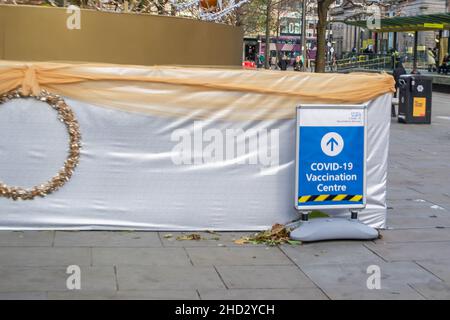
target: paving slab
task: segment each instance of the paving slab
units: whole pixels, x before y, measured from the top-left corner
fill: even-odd
[[[91,248],[65,248],[43,247],[0,247],[0,266],[62,266],[75,265],[84,266],[91,265]]]
[[[410,209],[422,209],[427,212],[431,209],[435,208],[436,204],[429,201],[425,200],[426,196],[426,194],[425,194],[420,197],[414,199],[408,200],[389,200],[388,202],[388,206],[394,209],[401,209],[405,210]],[[439,209],[442,211],[446,211],[449,212],[444,208]]]
[[[22,246],[31,246],[35,247],[40,246],[52,246],[53,243],[54,233],[53,231],[0,231],[0,245],[1,247],[5,246],[9,247]]]
[[[388,176],[387,200],[388,204],[392,201],[395,200],[410,200],[423,198],[424,196],[423,194],[415,190],[409,188],[405,186],[396,188],[392,187],[393,184],[391,180]]]
[[[161,247],[162,245],[157,232],[125,231],[56,231],[55,236],[54,245],[58,247]]]
[[[433,281],[428,283],[414,283],[410,285],[423,296],[427,299],[434,300],[450,300],[450,284],[436,281]]]
[[[54,291],[67,291],[66,280],[71,275],[66,273],[67,267],[0,267],[0,292],[31,292]],[[113,267],[80,267],[81,275],[81,291],[90,290],[116,290],[116,281]]]
[[[405,243],[417,242],[450,241],[450,228],[422,228],[418,229],[409,229],[387,230],[381,230],[382,240],[385,242],[407,242]]]
[[[351,264],[333,264],[313,265],[303,266],[302,269],[308,277],[324,290],[331,288],[335,288],[343,286],[348,287],[353,287],[355,291],[367,289],[367,281],[372,274],[367,272],[370,264],[364,263],[353,263]],[[393,262],[389,263],[383,262],[384,263],[373,264],[380,268],[381,282],[381,288],[389,289],[407,285],[412,282],[420,283],[418,282],[439,281],[437,277],[432,274],[413,262]]]
[[[46,300],[47,298],[47,293],[45,292],[0,292],[0,300]]]
[[[48,299],[55,300],[200,300],[196,290],[163,290],[141,291],[136,291],[131,291],[60,291],[56,291],[48,292]]]
[[[389,171],[388,169],[388,176],[387,178],[388,184],[395,185],[406,188],[407,187],[409,187],[417,189],[421,189],[423,185],[422,184],[421,180],[418,176],[414,176],[414,175],[413,171],[409,170],[395,169],[397,170],[393,170]],[[400,157],[406,158],[408,158],[403,155]],[[408,161],[414,161],[409,159],[408,159]],[[409,196],[408,199],[409,201]],[[392,200],[395,201],[397,200]]]
[[[212,267],[175,266],[117,266],[117,277],[119,290],[141,290],[145,291],[160,290],[174,290],[211,289],[223,289],[225,287],[216,270]]]
[[[443,207],[446,211],[450,211],[450,197],[449,197],[443,193],[437,193],[435,189],[431,186],[428,188],[422,188],[422,192],[425,192],[422,196],[425,200],[439,206]],[[450,171],[450,167],[445,169],[445,171]]]
[[[428,199],[429,195],[431,200],[431,198],[444,200],[445,198],[440,196],[446,195],[443,193],[448,190],[448,186],[443,178],[443,173],[448,171],[450,167],[443,167],[432,163],[428,163],[429,167],[424,168],[418,167],[411,168],[412,170],[421,171],[423,173],[413,178],[418,181],[416,185],[411,184],[409,187],[423,194],[424,199],[434,203],[435,202]],[[417,159],[423,162],[430,162],[424,159]],[[438,154],[440,155],[435,155],[435,157],[442,157],[445,155]],[[444,156],[446,157],[450,156],[450,154]],[[440,198],[435,198],[438,196]]]
[[[386,242],[382,239],[372,243],[367,243],[364,245],[387,261],[403,261],[422,260],[445,259],[450,259],[450,241],[434,242],[425,242],[403,243],[390,243]]]
[[[370,264],[375,264],[383,261],[382,259],[368,249],[362,244],[365,242],[347,241],[330,241],[328,242],[322,242],[306,244],[299,246],[294,246],[284,245],[280,247],[293,262],[300,267],[310,265],[340,263],[359,263],[366,262]]]
[[[315,284],[299,269],[295,266],[218,266],[217,269],[227,287],[231,289],[268,289],[304,288],[316,288]]]
[[[416,261],[416,263],[423,267],[425,269],[437,276],[440,279],[450,284],[450,259],[441,259],[437,258],[439,259],[430,260],[426,260]]]
[[[437,206],[441,208],[444,208],[450,215],[450,201],[448,200],[442,201],[444,200],[432,200],[434,198],[431,196],[427,197],[427,199],[431,199],[429,200],[434,202],[433,203]],[[450,172],[450,168],[448,171]]]
[[[434,216],[439,217],[446,218],[450,217],[450,211],[439,209],[438,207],[426,209],[422,208],[394,208],[390,207],[388,202],[388,217],[391,216],[412,217],[413,218],[428,217],[432,217]]]
[[[214,265],[218,266],[229,265],[291,265],[292,263],[283,253],[279,248],[275,247],[217,247],[213,248],[203,247],[197,247],[193,248],[185,248],[193,264],[197,266],[207,266]]]
[[[101,248],[97,247],[92,249],[93,265],[138,265],[161,266],[165,265],[182,266],[190,266],[191,264],[190,260],[184,248]]]
[[[410,216],[406,215],[401,215],[394,213],[390,213],[388,209],[387,218],[387,227],[390,228],[402,229],[417,228],[432,228],[439,227],[450,228],[450,216],[445,216],[437,212],[430,211],[426,213],[421,213],[421,216],[414,216],[412,213]]]
[[[424,300],[424,297],[411,287],[407,285],[398,285],[391,287],[386,287],[379,289],[374,289],[360,288],[353,286],[341,286],[328,288],[324,289],[325,293],[333,300]]]
[[[240,289],[218,290],[200,290],[201,299],[208,300],[327,300],[328,298],[319,288],[302,288],[300,289]]]

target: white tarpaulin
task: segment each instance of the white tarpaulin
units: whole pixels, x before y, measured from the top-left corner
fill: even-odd
[[[133,229],[158,230],[254,230],[265,229],[276,223],[286,223],[299,217],[294,208],[295,154],[295,107],[303,101],[289,97],[293,116],[262,117],[256,104],[245,117],[231,117],[238,105],[256,102],[248,93],[217,89],[201,90],[190,87],[188,93],[169,84],[144,85],[134,82],[105,81],[100,85],[127,93],[138,93],[150,101],[153,95],[163,94],[172,96],[169,100],[159,99],[147,104],[148,108],[159,112],[139,112],[140,105],[134,100],[120,102],[135,110],[116,108],[117,99],[109,106],[106,99],[96,101],[101,92],[83,92],[81,87],[78,95],[86,94],[82,100],[72,95],[63,87],[47,89],[61,94],[77,116],[80,127],[82,148],[79,164],[70,180],[58,190],[44,197],[37,197],[32,200],[16,200],[0,197],[0,229],[27,229]],[[0,180],[9,185],[31,187],[48,180],[61,168],[67,156],[68,132],[49,105],[31,98],[22,98],[8,101],[0,105]],[[368,101],[367,207],[358,215],[362,221],[374,227],[384,227],[386,215],[386,186],[391,97],[391,93],[384,93]],[[189,100],[201,101],[200,109],[214,109],[205,117],[196,109],[166,115],[167,109],[183,109]],[[230,98],[225,107],[212,108],[225,94]],[[133,72],[133,67],[123,67],[116,73]],[[331,214],[348,214],[347,211],[336,211]],[[265,115],[267,106],[260,105]],[[258,103],[264,104],[264,99],[258,99]],[[90,82],[81,84],[88,87]]]

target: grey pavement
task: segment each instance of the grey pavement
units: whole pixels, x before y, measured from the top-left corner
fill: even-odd
[[[392,120],[388,180],[388,229],[381,232],[382,238],[375,241],[335,241],[298,245],[284,245],[276,247],[267,247],[263,245],[237,245],[233,241],[249,233],[235,232],[201,233],[203,239],[199,241],[180,241],[175,238],[183,233],[176,232],[30,231],[19,232],[0,231],[0,299],[263,299],[450,299],[450,94],[434,93],[432,125],[404,125]],[[71,274],[66,272],[69,265],[78,265],[81,272],[81,290],[67,290],[67,282]],[[380,272],[380,289],[367,289],[375,283],[368,269],[374,268]]]

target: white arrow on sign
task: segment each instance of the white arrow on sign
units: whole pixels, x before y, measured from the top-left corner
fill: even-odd
[[[329,132],[322,137],[321,142],[321,148],[322,150],[326,155],[334,157],[341,153],[343,149],[344,145],[344,141],[342,137],[338,133],[334,132]]]

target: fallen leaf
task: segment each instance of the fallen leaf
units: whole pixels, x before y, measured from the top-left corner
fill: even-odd
[[[240,245],[241,245],[245,244],[249,242],[247,238],[242,238],[235,240],[234,243]]]
[[[181,240],[179,241],[186,240],[195,240],[197,241],[202,239],[200,235],[196,233],[193,233],[191,234],[180,236],[177,237],[176,240]]]

